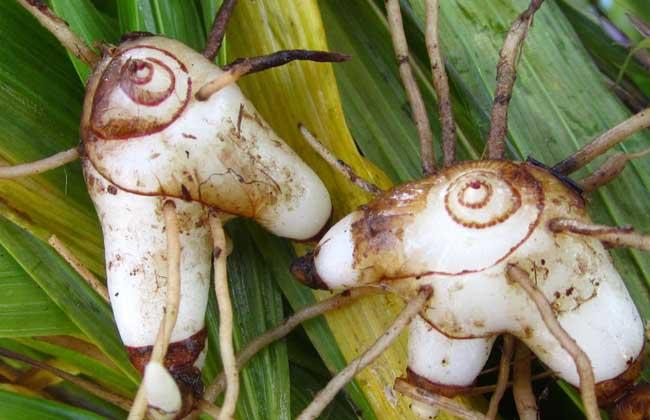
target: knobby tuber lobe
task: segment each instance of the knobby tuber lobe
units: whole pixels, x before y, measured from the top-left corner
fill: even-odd
[[[200,373],[206,350],[204,319],[210,281],[212,245],[208,220],[210,211],[218,211],[224,221],[235,216],[250,217],[278,236],[301,240],[310,239],[321,230],[330,216],[331,206],[327,190],[316,175],[270,128],[235,84],[229,85],[202,102],[194,98],[198,89],[207,82],[220,76],[224,72],[201,55],[179,42],[161,37],[145,36],[129,40],[115,48],[107,49],[88,82],[81,125],[82,141],[82,162],[88,189],[100,219],[104,236],[109,293],[119,332],[135,366],[142,372],[150,356],[162,316],[166,293],[167,265],[165,226],[161,210],[164,202],[171,199],[176,206],[179,221],[181,250],[181,299],[178,318],[164,363],[184,393],[199,397],[203,393]]]
[[[447,396],[456,394],[472,384],[486,362],[496,336],[508,332],[520,339],[558,376],[577,386],[579,379],[574,362],[549,331],[532,302],[523,290],[507,278],[507,265],[514,264],[524,269],[550,302],[561,325],[587,354],[591,362],[599,391],[610,400],[633,382],[634,378],[622,381],[625,372],[635,368],[643,347],[644,337],[642,320],[604,246],[595,238],[555,232],[549,226],[552,220],[563,217],[590,222],[582,196],[547,170],[533,164],[504,161],[478,161],[459,164],[444,169],[438,175],[405,184],[380,195],[374,200],[342,219],[326,234],[313,252],[298,260],[293,267],[294,275],[309,285],[330,289],[352,288],[371,285],[380,286],[410,299],[424,285],[432,286],[434,292],[424,311],[412,322],[409,338],[408,378],[415,384]]]

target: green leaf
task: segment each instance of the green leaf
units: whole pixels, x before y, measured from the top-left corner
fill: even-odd
[[[224,0],[200,0],[199,2],[201,7],[206,38],[207,40],[207,34],[209,34],[218,11]],[[224,36],[216,61],[221,67],[227,63],[227,40]]]
[[[575,2],[562,0],[558,3],[565,15],[572,25],[583,44],[597,63],[600,70],[604,73],[613,81],[620,78],[619,72],[624,71],[623,75],[633,81],[646,95],[650,94],[650,73],[634,60],[630,61],[626,68],[624,64],[630,52],[612,40],[602,28],[595,18],[583,9],[576,6]],[[631,95],[644,96],[629,87],[629,82],[621,86]],[[646,100],[642,96],[639,101]]]
[[[116,23],[98,11],[90,0],[49,0],[53,11],[70,25],[71,29],[90,45],[96,41],[110,43],[116,43],[119,39]],[[81,80],[85,82],[90,74],[90,68],[73,55],[69,53],[68,54]]]
[[[646,0],[612,0],[611,2],[603,5],[602,9],[608,18],[619,28],[624,31],[633,43],[639,42],[642,38],[641,34],[633,27],[628,18],[629,14],[636,16],[646,21],[650,21],[650,8],[649,8]]]
[[[297,417],[302,411],[312,400],[315,394],[327,385],[328,377],[317,377],[311,372],[299,366],[291,364],[291,406],[292,418]],[[322,420],[357,420],[359,417],[342,395],[338,395],[327,407],[319,417]]]
[[[78,334],[79,330],[69,319],[34,282],[29,276],[9,254],[6,250],[0,247],[0,337],[10,337],[67,334]]]
[[[324,24],[327,29],[327,37],[330,49],[350,54],[353,58],[350,62],[333,66],[339,86],[347,123],[356,142],[370,160],[377,165],[397,183],[421,177],[421,166],[419,156],[419,142],[416,129],[410,114],[406,97],[399,75],[395,57],[383,9],[372,1],[350,2],[343,0],[323,0],[320,4]],[[435,97],[427,61],[417,60],[415,70],[424,98],[428,105],[435,136],[440,138],[440,128],[435,109]],[[480,154],[480,135],[470,120],[459,129],[459,152],[462,158],[476,159]],[[470,113],[456,86],[452,86],[454,105],[459,121],[464,121]],[[411,40],[410,50],[422,49],[422,40]],[[436,144],[437,156],[441,156],[440,148]]]
[[[296,281],[291,275],[288,270],[295,255],[288,241],[275,237],[256,226],[251,225],[251,230],[256,247],[260,250],[262,259],[270,271],[272,276],[295,311],[317,302],[311,290]],[[304,323],[302,325],[329,371],[333,374],[343,369],[346,365],[345,358],[338,347],[329,327],[324,318],[320,317]],[[350,398],[357,406],[357,410],[364,419],[375,419],[374,413],[367,400],[356,381],[352,381],[345,389]]]
[[[92,412],[110,419],[123,419],[127,417],[127,413],[123,410],[101,399],[79,387],[64,380],[58,384],[47,387],[48,394],[52,395],[60,401]]]
[[[37,160],[77,145],[79,137],[78,131],[83,89],[68,58],[56,39],[44,29],[14,1],[0,2],[0,41],[3,46],[0,50],[0,124],[3,128],[0,132],[0,159],[12,164]],[[104,273],[102,241],[99,225],[88,197],[79,164],[75,163],[34,177],[0,181],[0,213],[27,229],[41,239],[46,239],[52,234],[56,234],[87,267],[97,273]]]
[[[122,33],[133,31],[145,31],[157,34],[161,34],[178,40],[197,50],[201,50],[205,43],[206,36],[198,9],[194,1],[139,0],[117,0],[120,29]]]
[[[621,80],[623,76],[627,71],[630,65],[630,61],[635,54],[640,51],[650,49],[650,39],[644,39],[632,48],[626,57],[619,74],[616,80],[617,84]]]
[[[71,419],[80,420],[84,419],[91,420],[98,420],[104,418],[88,411],[76,408],[39,398],[25,396],[3,390],[0,390],[0,418],[13,419]]]
[[[25,345],[20,343],[15,339],[0,338],[0,347],[14,352],[22,354],[32,359],[41,361],[47,358],[44,354]],[[7,363],[15,365],[28,367],[29,366],[21,362],[10,359],[5,359]]]
[[[241,349],[250,341],[270,328],[280,323],[284,316],[280,290],[274,284],[271,271],[254,244],[253,238],[250,233],[251,223],[243,221],[233,221],[228,224],[227,232],[234,244],[234,251],[228,258],[228,277],[235,316],[235,324],[234,341],[236,349]],[[241,394],[237,409],[238,417],[244,419],[290,419],[289,386],[289,365],[285,342],[280,341],[259,352],[247,365],[240,374]],[[216,303],[211,295],[210,319],[215,319]],[[211,322],[210,327],[215,335],[218,322]],[[212,358],[219,357],[212,352]]]
[[[121,394],[133,397],[137,389],[135,383],[116,368],[94,358],[68,348],[41,340],[24,338],[16,340],[20,343],[31,348],[54,357],[76,367],[83,374],[89,377],[94,381],[104,385],[108,388]]]
[[[50,247],[5,219],[0,219],[0,243],[36,282],[88,338],[108,356],[134,383],[138,381],[138,376],[128,359],[123,346],[118,336],[110,308],[94,290],[69,267]]]

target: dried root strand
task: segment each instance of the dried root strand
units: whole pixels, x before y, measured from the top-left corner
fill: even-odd
[[[611,227],[611,226],[587,223],[575,219],[561,218],[551,219],[548,226],[553,231],[592,237],[601,241],[610,247],[625,247],[638,249],[646,251],[650,251],[650,235],[645,235],[637,233],[630,227]]]
[[[340,62],[348,60],[350,56],[343,54],[324,51],[298,50],[285,50],[263,56],[244,58],[238,59],[224,67],[225,72],[220,76],[202,86],[199,90],[196,95],[197,100],[202,101],[209,99],[212,95],[230,84],[235,83],[242,77],[248,74],[262,71],[271,68],[280,66],[296,60],[320,62]]]
[[[67,22],[56,15],[47,5],[43,0],[16,0],[22,6],[38,20],[40,24],[55,36],[64,47],[84,63],[92,67],[99,61],[100,57],[90,47],[86,42],[71,30]]]
[[[536,399],[532,389],[531,366],[531,354],[528,348],[522,342],[518,341],[516,345],[513,370],[513,391],[516,408],[521,420],[538,420],[538,409]]]
[[[167,280],[166,301],[158,333],[152,351],[149,363],[155,362],[164,365],[164,359],[170,342],[171,334],[176,323],[180,302],[180,259],[181,253],[179,224],[175,204],[171,201],[166,201],[163,206],[163,215],[165,223],[167,246],[168,275]],[[129,420],[138,420],[143,418],[147,408],[147,400],[145,386],[141,384],[128,417]]]
[[[634,153],[617,153],[611,156],[592,174],[580,180],[579,182],[584,192],[591,192],[615,179],[625,168],[629,161],[638,158],[650,155],[650,148]]]
[[[48,372],[81,388],[106,401],[127,411],[131,408],[131,401],[128,399],[108,391],[96,384],[78,377],[62,370],[49,365],[46,363],[35,360],[23,355],[6,349],[0,348],[0,356],[20,361],[34,367]]]
[[[560,162],[552,168],[563,175],[567,175],[578,170],[606,152],[606,151],[620,143],[632,135],[639,131],[650,127],[650,108],[647,108],[600,135],[576,152]]]
[[[233,342],[233,313],[228,284],[226,258],[226,241],[222,223],[217,213],[211,212],[209,222],[213,241],[214,253],[214,276],[215,290],[219,312],[219,348],[226,378],[226,394],[218,419],[223,420],[233,419],[239,394],[239,377]]]
[[[399,0],[386,0],[386,8],[389,30],[390,30],[395,54],[398,62],[400,75],[411,107],[413,117],[418,133],[420,144],[420,157],[423,170],[425,176],[433,175],[436,171],[436,164],[433,146],[433,136],[425,105],[419,88],[415,80],[409,60],[409,54],[407,42],[404,30],[399,2]]]
[[[456,148],[456,127],[452,110],[449,85],[444,62],[440,45],[439,30],[439,0],[426,0],[426,21],[425,40],[430,61],[434,87],[438,100],[439,111],[441,123],[441,130],[443,158],[443,166],[449,166],[455,162]]]
[[[480,413],[466,408],[461,404],[447,397],[429,392],[429,391],[415,386],[403,379],[399,378],[395,381],[394,389],[412,399],[446,411],[460,418],[468,420],[485,420],[488,418]]]
[[[360,356],[349,364],[342,370],[331,380],[324,389],[320,391],[312,401],[297,418],[297,420],[311,420],[316,419],[342,388],[353,379],[355,375],[366,367],[384,352],[409,324],[416,315],[425,307],[426,303],[433,293],[432,289],[428,287],[421,288],[416,297],[409,301],[399,315],[383,335],[377,339],[375,343]]]
[[[163,214],[165,222],[167,241],[167,249],[168,273],[165,309],[159,332],[151,354],[151,360],[163,364],[173,329],[176,323],[180,302],[180,259],[181,253],[180,238],[180,234],[175,204],[171,201],[167,201],[163,206]]]
[[[519,285],[528,295],[535,304],[543,321],[551,333],[558,341],[564,350],[573,358],[580,380],[580,392],[586,415],[588,420],[597,420],[601,419],[595,391],[595,381],[592,366],[588,357],[569,334],[564,330],[555,316],[552,306],[531,280],[527,272],[516,265],[509,264],[507,270],[507,275],[509,280]]]
[[[495,392],[497,387],[497,383],[496,385],[476,386],[471,388],[467,390],[462,393],[463,396],[475,396],[482,395]],[[554,373],[550,371],[546,371],[535,375],[531,378],[533,381],[541,379],[548,378],[554,376]],[[509,381],[506,385],[506,388],[510,387],[514,385],[513,381]]]
[[[210,32],[207,39],[203,54],[208,60],[213,61],[217,55],[219,51],[225,35],[228,23],[232,15],[235,6],[238,0],[224,0],[215,18]]]
[[[110,304],[110,300],[108,291],[105,285],[77,259],[63,243],[59,239],[56,235],[52,235],[48,240],[48,242],[67,263],[86,281],[95,292],[103,298],[106,302]]]
[[[65,165],[79,158],[79,153],[76,147],[63,151],[44,159],[28,163],[11,166],[6,166],[0,167],[0,179],[8,179],[36,175]]]
[[[215,419],[219,418],[222,410],[218,407],[205,400],[200,400],[197,404],[196,408],[197,410],[197,415],[199,411],[200,412],[204,413],[210,416]],[[198,418],[198,415],[195,417]],[[186,416],[189,417],[191,416]]]
[[[340,308],[349,304],[364,296],[365,296],[383,291],[381,289],[368,287],[362,287],[346,291],[319,302],[303,308],[296,312],[290,317],[284,320],[281,324],[274,328],[257,337],[246,346],[241,352],[237,354],[236,361],[237,369],[242,369],[255,354],[270,344],[284,337],[305,321],[309,320],[328,312]],[[206,390],[203,397],[208,401],[214,401],[226,387],[226,377],[224,373],[220,373]]]
[[[357,175],[351,167],[346,163],[338,158],[316,139],[314,135],[303,125],[299,124],[299,130],[312,149],[318,153],[329,165],[340,173],[355,185],[371,194],[375,195],[379,194],[383,191],[374,184]]]
[[[503,159],[505,152],[505,145],[508,128],[508,109],[511,98],[516,77],[516,66],[519,55],[536,11],[541,7],[543,0],[532,0],[528,8],[515,20],[507,34],[501,51],[497,69],[497,82],[491,114],[490,129],[487,142],[487,158],[492,159]]]
[[[510,365],[514,349],[515,338],[509,334],[503,336],[503,345],[499,368],[498,378],[495,390],[490,400],[488,411],[486,417],[489,419],[495,419],[498,413],[499,404],[508,386],[509,375],[510,371]]]

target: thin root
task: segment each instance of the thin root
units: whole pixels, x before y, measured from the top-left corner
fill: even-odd
[[[499,369],[498,378],[495,390],[490,400],[488,412],[486,416],[489,419],[495,419],[498,413],[498,407],[508,385],[510,366],[513,353],[515,340],[513,336],[509,334],[505,334],[503,340],[503,346]]]
[[[238,59],[224,67],[224,73],[201,87],[196,95],[197,100],[202,101],[209,99],[212,95],[230,84],[235,83],[242,77],[248,74],[262,71],[270,68],[277,67],[296,60],[300,60],[320,62],[340,62],[348,60],[350,56],[344,54],[322,51],[300,50],[285,50],[262,56]]]
[[[605,225],[586,223],[575,219],[557,218],[551,220],[548,225],[550,230],[554,232],[562,232],[566,233],[592,237],[599,240],[610,247],[625,247],[638,249],[646,251],[650,251],[650,235],[645,235],[637,233],[630,227],[613,227]]]
[[[8,179],[36,175],[65,165],[79,158],[79,153],[76,147],[68,150],[61,152],[44,159],[28,163],[11,166],[6,166],[0,167],[0,179]]]
[[[650,127],[650,108],[647,108],[614,127],[597,137],[578,151],[557,164],[552,168],[563,175],[567,175],[578,170],[606,152],[606,151],[620,143],[635,133],[646,128]]]
[[[425,38],[432,71],[434,88],[438,99],[439,111],[441,123],[441,130],[443,158],[443,163],[445,167],[454,164],[456,151],[456,127],[452,110],[449,85],[447,75],[445,69],[445,65],[440,46],[439,29],[439,0],[426,0],[426,25]]]
[[[543,321],[551,334],[555,337],[564,350],[573,358],[580,380],[580,391],[585,411],[586,416],[588,420],[598,420],[601,418],[599,412],[595,390],[595,383],[593,371],[591,363],[588,357],[569,334],[564,330],[555,316],[552,306],[541,292],[537,288],[531,280],[527,272],[516,265],[509,264],[507,270],[507,275],[509,280],[519,285],[528,295],[535,304]]]
[[[18,353],[6,349],[0,348],[0,356],[20,361],[36,368],[44,370],[49,372],[56,376],[82,388],[96,396],[113,404],[127,411],[131,408],[131,401],[128,399],[108,391],[94,383],[80,378],[76,376],[42,362],[30,358]]]
[[[197,405],[197,410],[206,414],[210,416],[215,419],[218,419],[221,414],[221,409],[218,407],[205,400],[200,400]]]
[[[110,300],[108,291],[105,285],[91,272],[82,264],[58,238],[56,235],[52,235],[48,240],[48,242],[59,254],[90,286],[93,290],[103,298],[106,302],[110,304]]]
[[[384,352],[409,324],[416,315],[423,309],[433,292],[432,288],[426,287],[421,288],[416,297],[409,301],[396,319],[383,335],[377,339],[375,343],[358,358],[354,360],[334,377],[327,385],[324,389],[319,392],[309,405],[295,420],[311,420],[316,419],[325,408],[334,398],[339,391],[349,382],[353,379],[355,375],[366,367]]]
[[[487,142],[487,155],[489,159],[503,159],[505,152],[505,143],[508,130],[508,109],[511,98],[516,77],[516,64],[535,13],[542,4],[544,0],[532,0],[528,8],[515,20],[507,34],[501,51],[497,69],[497,79],[493,105],[491,113],[490,129]]]
[[[167,352],[172,331],[176,323],[180,302],[180,258],[181,252],[179,227],[175,204],[171,201],[166,201],[163,206],[163,215],[165,222],[167,245],[168,276],[167,280],[166,301],[159,329],[149,362],[157,362],[164,366],[164,358]],[[141,420],[145,414],[147,407],[146,392],[145,387],[141,384],[128,417],[129,420]]]
[[[341,160],[336,158],[333,153],[328,150],[325,146],[320,143],[310,131],[303,125],[299,124],[299,130],[312,149],[318,153],[329,165],[340,173],[351,182],[369,193],[375,195],[380,194],[383,190],[378,187],[374,184],[357,175],[354,171],[348,164]]]
[[[366,295],[377,293],[382,291],[381,289],[368,287],[362,287],[349,290],[314,304],[301,309],[288,318],[284,320],[281,324],[259,336],[249,343],[236,357],[236,365],[238,370],[242,369],[254,355],[267,346],[277,340],[281,339],[287,335],[302,323],[328,312],[347,305]],[[221,373],[205,391],[204,398],[208,401],[213,401],[222,393],[226,386],[226,378],[224,373]]]
[[[617,153],[611,156],[591,175],[580,180],[579,182],[584,192],[591,192],[608,183],[618,176],[625,168],[625,167],[630,160],[650,155],[650,148],[649,148],[642,151],[634,153]]]
[[[415,81],[409,59],[409,52],[403,25],[400,7],[399,0],[386,0],[386,8],[388,24],[392,39],[394,50],[399,66],[400,76],[410,103],[413,117],[418,133],[420,144],[420,157],[423,170],[425,176],[433,175],[436,171],[436,164],[433,146],[433,136],[425,105],[420,91],[416,81]]]
[[[207,39],[203,54],[208,60],[213,61],[217,55],[221,46],[224,37],[226,32],[227,26],[237,1],[238,0],[224,0],[214,20],[213,25]]]
[[[233,344],[233,313],[228,284],[226,258],[226,241],[221,220],[216,213],[210,212],[210,228],[213,240],[214,254],[214,275],[215,291],[218,304],[219,314],[219,347],[227,384],[225,397],[218,419],[223,420],[233,419],[239,394],[239,377]]]
[[[493,393],[496,391],[497,385],[476,386],[471,388],[467,390],[462,392],[462,396],[473,396],[484,395],[489,393]],[[541,373],[540,373],[533,376],[532,379],[534,381],[546,378],[553,377],[554,373],[550,371],[546,371]],[[514,385],[513,381],[509,381],[506,385],[506,388],[510,387]]]
[[[467,409],[461,404],[449,398],[436,394],[432,393],[427,390],[417,387],[411,384],[404,379],[398,378],[395,382],[394,388],[395,390],[412,399],[446,411],[463,419],[470,420],[486,420],[487,418],[481,413]]]
[[[67,23],[53,12],[46,4],[43,0],[16,0],[22,6],[36,18],[42,26],[55,36],[64,47],[79,59],[93,68],[100,58],[90,47],[85,41],[72,31]]]
[[[517,341],[514,359],[513,376],[513,392],[515,403],[520,420],[538,420],[538,409],[536,399],[532,389],[531,366],[531,354],[528,348],[522,342]]]

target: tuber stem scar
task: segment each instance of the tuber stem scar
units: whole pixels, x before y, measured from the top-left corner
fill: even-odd
[[[403,25],[400,7],[399,0],[386,0],[386,10],[389,29],[391,34],[394,51],[398,62],[400,76],[410,104],[413,118],[415,124],[417,129],[420,143],[420,157],[423,170],[425,176],[433,175],[437,170],[434,151],[433,136],[425,105],[417,83],[414,78],[409,58],[409,52]]]
[[[374,195],[380,194],[383,190],[374,184],[357,175],[349,165],[343,161],[339,159],[331,152],[303,125],[299,124],[299,130],[312,149],[318,153],[331,167],[339,172],[351,182],[367,192]]]
[[[44,159],[28,163],[11,166],[6,166],[0,167],[0,179],[8,179],[36,175],[65,165],[78,159],[79,155],[77,148],[73,148],[63,151]]]
[[[239,376],[233,344],[233,312],[228,283],[226,259],[226,247],[226,241],[222,223],[217,213],[211,211],[209,218],[210,229],[213,241],[214,253],[214,283],[219,312],[219,347],[223,366],[226,378],[226,394],[218,419],[223,420],[233,419],[239,394]]]
[[[48,242],[59,254],[89,285],[92,289],[104,299],[104,301],[110,304],[110,299],[108,291],[105,285],[91,272],[81,263],[59,239],[56,235],[52,235],[48,240]]]
[[[297,420],[311,420],[316,419],[325,408],[334,398],[339,391],[349,382],[353,379],[355,375],[366,367],[384,352],[410,323],[415,316],[425,307],[426,303],[433,293],[433,289],[429,287],[424,287],[419,290],[417,295],[407,303],[405,307],[384,334],[376,340],[374,344],[369,348],[359,357],[351,362],[331,380],[324,389],[319,392],[309,405],[302,412],[297,418]]]
[[[490,400],[488,411],[486,417],[489,419],[495,419],[498,413],[498,407],[508,385],[510,366],[513,353],[515,340],[513,336],[509,334],[505,334],[503,338],[503,345],[499,368],[498,378],[495,390]]]
[[[349,60],[350,56],[343,54],[324,51],[300,50],[284,50],[267,55],[254,57],[242,58],[238,59],[224,67],[224,73],[213,80],[203,85],[199,90],[196,95],[197,100],[202,101],[209,99],[212,95],[230,84],[235,83],[242,77],[248,74],[262,71],[267,69],[284,65],[292,61],[298,60],[320,62],[340,62]]]
[[[516,78],[516,66],[522,47],[535,13],[542,6],[543,0],[532,0],[528,8],[514,21],[507,34],[501,51],[497,69],[497,79],[491,115],[490,126],[486,147],[488,159],[503,159],[505,154],[505,145],[508,128],[508,110]]]
[[[578,170],[606,152],[606,151],[620,143],[635,133],[646,128],[650,127],[650,108],[647,108],[642,111],[634,115],[621,123],[598,136],[589,143],[573,154],[560,162],[552,168],[562,174],[567,175]]]
[[[553,231],[585,236],[589,236],[604,242],[607,246],[614,247],[625,247],[638,249],[646,251],[650,251],[650,235],[639,234],[628,227],[614,227],[583,222],[577,219],[558,218],[550,220],[548,227]]]
[[[237,2],[237,0],[224,0],[214,20],[213,25],[207,39],[203,54],[208,60],[213,61],[217,55],[219,51],[226,32],[227,26]]]
[[[575,341],[564,329],[560,324],[555,315],[552,306],[531,280],[527,272],[516,265],[509,264],[507,270],[507,275],[509,280],[519,285],[528,295],[535,304],[542,319],[550,332],[557,340],[563,349],[573,358],[580,380],[580,391],[583,404],[585,409],[585,413],[588,420],[597,420],[601,419],[595,391],[595,382],[592,365],[588,357]]]
[[[55,15],[43,0],[17,0],[19,4],[35,17],[39,23],[57,38],[64,48],[90,67],[94,67],[100,58],[98,54],[93,51],[85,41],[71,30],[67,22]]]
[[[531,368],[531,352],[521,341],[517,341],[514,359],[513,372],[513,394],[517,411],[521,420],[538,420],[538,409],[536,399],[534,395],[532,387]]]
[[[164,358],[167,352],[171,335],[177,319],[180,302],[180,257],[181,253],[179,225],[174,201],[165,201],[162,208],[166,231],[168,272],[167,280],[166,301],[157,337],[151,353],[149,363],[154,362],[164,365]],[[141,384],[128,417],[129,420],[138,420],[143,418],[147,407],[146,392],[145,387]]]
[[[34,367],[51,373],[54,375],[82,388],[96,396],[109,402],[127,411],[131,408],[131,401],[126,398],[108,391],[96,384],[78,377],[55,367],[48,365],[47,363],[35,360],[21,354],[0,347],[0,356],[20,361]]]
[[[441,124],[441,130],[443,158],[443,163],[444,167],[452,165],[455,161],[456,149],[456,127],[452,110],[450,92],[448,80],[445,68],[445,64],[440,46],[439,27],[439,0],[426,0],[426,24],[425,37],[433,78],[433,84],[438,100],[439,111]]]
[[[400,377],[395,382],[394,388],[395,390],[412,399],[430,405],[430,406],[437,407],[463,419],[468,420],[486,420],[487,418],[481,413],[465,408],[462,404],[444,396],[432,393],[424,389],[416,387]]]
[[[364,296],[383,292],[382,289],[370,287],[357,288],[352,289],[311,305],[305,307],[299,310],[276,327],[269,330],[251,341],[237,356],[236,361],[237,369],[242,369],[255,354],[270,344],[286,336],[298,326],[302,323],[328,312],[345,306]],[[205,391],[204,398],[208,401],[214,401],[223,391],[226,385],[226,377],[222,371]]]

